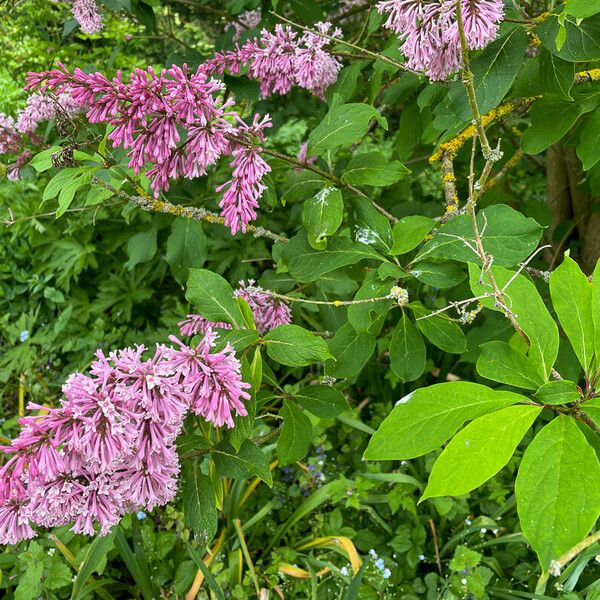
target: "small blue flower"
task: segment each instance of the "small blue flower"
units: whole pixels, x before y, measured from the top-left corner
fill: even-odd
[[[385,568],[382,574],[383,578],[385,579],[389,579],[391,576],[391,571],[389,568]]]
[[[24,330],[20,333],[19,338],[21,342],[25,342],[30,336],[30,334],[28,330]]]
[[[424,561],[425,560],[425,556],[422,554],[421,553],[418,557],[418,558],[420,561]]]
[[[145,512],[141,511],[139,511],[136,516],[138,520],[142,520],[146,518],[147,516]]]
[[[383,571],[385,569],[385,565],[384,560],[385,559],[379,558],[374,562],[375,565],[378,569]]]
[[[347,576],[348,574],[348,570],[345,566],[340,569],[340,574],[343,576]]]

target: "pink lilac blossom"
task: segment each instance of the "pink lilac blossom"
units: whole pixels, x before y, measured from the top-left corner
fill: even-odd
[[[251,125],[247,125],[230,109],[235,100],[223,100],[224,84],[208,75],[201,66],[195,73],[188,73],[186,64],[181,68],[174,65],[157,73],[150,67],[145,70],[137,69],[126,82],[120,72],[111,81],[100,73],[88,74],[77,68],[71,73],[62,64],[58,70],[28,74],[29,87],[60,94],[68,90],[75,105],[87,110],[86,116],[91,123],[105,122],[115,127],[109,136],[114,148],[120,146],[128,150],[129,165],[137,174],[145,169],[156,197],[163,190],[168,190],[170,181],[182,177],[190,179],[201,176],[222,157],[232,156],[233,178],[216,191],[226,190],[221,203],[225,220],[234,233],[239,229],[245,230],[248,221],[255,218],[259,199],[264,189],[260,178],[271,169],[260,155],[260,148],[254,145],[254,138],[264,141],[263,130],[271,125],[268,114],[260,120],[257,115]]]
[[[28,150],[24,150],[17,158],[15,162],[7,166],[7,179],[11,181],[17,181],[20,177],[20,170],[22,166],[26,164],[29,160],[31,156],[31,152]]]
[[[236,297],[241,296],[248,304],[252,310],[257,330],[260,333],[264,333],[280,325],[291,323],[291,311],[288,305],[284,302],[275,298],[260,287],[254,285],[255,281],[251,279],[247,284],[242,280],[240,283],[240,288],[233,293]]]
[[[102,30],[103,26],[102,20],[99,8],[95,0],[73,0],[71,11],[75,19],[79,24],[82,31],[87,34],[95,34]]]
[[[383,0],[377,4],[379,13],[388,14],[384,26],[396,32],[402,40],[401,50],[407,58],[407,68],[417,71],[423,71],[433,80],[443,80],[460,69],[462,56],[455,0]],[[503,17],[503,0],[462,0],[461,9],[466,41],[469,49],[482,49],[497,36],[499,24]]]
[[[179,322],[178,325],[181,336],[193,336],[199,333],[206,334],[207,330],[214,328],[231,329],[232,327],[230,324],[222,322],[212,322],[200,315],[196,314],[187,314],[185,320]]]
[[[238,19],[227,25],[226,30],[234,27],[234,33],[233,40],[237,41],[244,31],[255,28],[259,25],[262,18],[262,13],[260,9],[245,11],[236,17]]]
[[[72,523],[73,532],[94,535],[97,530],[103,536],[127,513],[142,509],[151,510],[172,500],[176,494],[179,469],[175,441],[182,428],[185,413],[190,409],[216,425],[234,427],[233,415],[247,415],[244,403],[250,396],[245,390],[250,386],[241,379],[241,366],[231,345],[218,352],[214,351],[215,334],[209,328],[197,348],[191,349],[173,337],[177,347],[158,345],[150,358],[146,358],[146,347],[127,348],[106,354],[98,350],[88,374],[74,373],[63,386],[63,399],[58,407],[52,408],[30,403],[27,409],[33,413],[20,419],[21,433],[9,445],[0,448],[9,456],[0,470],[0,544],[13,544],[36,535],[32,526],[53,527]]]
[[[34,134],[39,124],[52,119],[62,112],[68,114],[73,114],[79,111],[80,107],[71,96],[68,90],[64,90],[55,97],[51,95],[35,93],[30,95],[27,100],[27,106],[23,109],[19,110],[16,125],[16,129],[21,133],[30,135]]]
[[[277,25],[272,33],[263,28],[260,39],[248,40],[243,46],[237,46],[234,50],[216,54],[214,58],[208,61],[201,67],[208,73],[222,74],[226,71],[237,75],[243,67],[248,67],[247,76],[260,81],[261,95],[267,97],[276,93],[283,95],[287,94],[295,84],[306,89],[322,99],[327,88],[336,81],[342,64],[326,50],[331,41],[319,35],[307,32],[299,38],[290,26]],[[315,26],[320,33],[333,37],[341,37],[341,30],[336,28],[330,33],[332,25],[326,22],[319,22]]]
[[[0,113],[0,155],[11,154],[15,154],[19,151],[21,144],[21,137],[15,126],[14,120],[13,118],[2,113]]]

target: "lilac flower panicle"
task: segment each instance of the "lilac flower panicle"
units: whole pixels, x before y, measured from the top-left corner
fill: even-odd
[[[254,285],[254,280],[249,280],[247,284],[243,281],[240,281],[240,288],[234,292],[235,297],[240,296],[248,303],[252,311],[258,333],[264,333],[280,325],[291,323],[291,311],[288,305],[284,302],[273,297],[260,287]]]
[[[64,398],[58,407],[52,408],[30,403],[27,410],[36,412],[20,419],[21,431],[11,444],[0,448],[8,457],[0,470],[0,544],[13,544],[36,535],[33,526],[54,527],[71,523],[73,532],[93,535],[97,532],[104,536],[125,514],[151,510],[172,500],[176,495],[179,464],[174,442],[182,428],[185,413],[190,409],[217,425],[234,426],[233,414],[247,415],[243,401],[249,399],[248,384],[241,380],[241,367],[230,345],[218,353],[213,350],[214,335],[209,327],[202,342],[194,350],[174,338],[177,348],[158,344],[149,359],[145,347],[128,348],[105,354],[98,350],[88,374],[76,373],[70,376],[63,387]]]
[[[15,126],[13,118],[2,113],[0,113],[0,155],[10,154],[14,154],[18,153],[21,145],[21,137]]]
[[[30,95],[27,99],[27,106],[23,109],[19,110],[16,126],[17,130],[21,133],[30,135],[34,134],[39,124],[55,118],[61,111],[67,114],[74,114],[81,110],[77,103],[71,96],[67,88],[55,97],[47,94],[35,93]]]
[[[406,64],[409,69],[425,72],[432,80],[443,80],[460,69],[462,56],[455,0],[382,0],[377,6],[379,12],[388,16],[384,25],[398,34],[402,41],[401,49],[407,60]],[[466,41],[469,49],[482,49],[497,36],[499,23],[503,18],[503,0],[462,0],[461,9]]]
[[[95,34],[102,30],[103,26],[102,20],[99,8],[95,0],[73,0],[71,11],[76,21],[78,22],[83,33],[90,34]]]
[[[186,319],[178,323],[178,328],[179,326],[181,336],[193,336],[199,333],[206,334],[207,330],[214,328],[229,329],[233,328],[230,324],[222,322],[212,322],[200,315],[196,314],[187,314]]]

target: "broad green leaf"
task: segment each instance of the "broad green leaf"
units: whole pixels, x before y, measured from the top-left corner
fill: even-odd
[[[86,582],[99,565],[105,558],[108,551],[112,548],[114,539],[118,528],[114,526],[107,536],[99,536],[94,539],[88,547],[84,557],[78,569],[77,575],[74,580],[71,595],[71,600],[78,600],[83,597],[81,593]]]
[[[587,373],[592,361],[594,350],[594,328],[592,312],[592,286],[577,264],[569,256],[565,255],[562,264],[550,274],[550,292],[553,305],[559,319],[561,326],[568,338],[583,369]]]
[[[480,211],[477,216],[478,227],[485,251],[494,256],[494,265],[511,266],[518,264],[530,255],[536,248],[543,230],[534,219],[527,217],[506,205],[498,203]],[[446,260],[451,259],[463,262],[479,262],[479,258],[471,248],[475,247],[473,228],[470,215],[458,215],[441,227],[434,237],[424,245],[417,255],[414,263],[432,258]]]
[[[155,256],[157,249],[157,230],[154,228],[144,232],[139,233],[129,238],[127,249],[128,260],[124,265],[128,270],[132,270],[136,265],[150,261]]]
[[[207,257],[207,241],[201,222],[179,217],[172,222],[171,233],[167,239],[166,254],[166,261],[170,265],[172,274],[179,284],[183,284],[187,278],[190,268],[201,268]]]
[[[358,375],[372,355],[375,348],[376,342],[375,336],[367,332],[357,333],[350,323],[345,323],[328,342],[330,352],[335,357],[335,361],[327,361],[325,368],[325,374],[336,377],[351,377]]]
[[[310,132],[309,139],[309,152],[318,155],[324,154],[328,150],[343,145],[349,145],[357,141],[367,133],[371,119],[376,119],[383,128],[387,130],[387,122],[373,106],[359,103],[341,104],[336,103],[329,111],[321,123]]]
[[[600,137],[598,134],[600,127],[600,108],[596,108],[585,121],[581,129],[580,140],[577,149],[577,155],[582,161],[584,170],[588,171],[594,167],[600,159]]]
[[[68,167],[61,170],[47,183],[42,196],[42,200],[46,201],[55,197],[60,193],[64,186],[73,181],[80,171],[80,167]]]
[[[552,561],[557,559],[585,537],[600,516],[600,465],[596,454],[572,419],[564,415],[559,415],[541,430],[527,448],[521,462],[515,484],[518,513],[523,533],[537,554],[543,569],[547,571]]]
[[[479,109],[482,114],[498,106],[510,89],[523,64],[525,51],[527,46],[527,35],[523,27],[514,27],[505,35],[498,38],[487,46],[480,54],[471,61],[471,71],[473,72],[476,97]],[[456,82],[451,85],[446,102],[440,104],[436,117],[435,125],[437,129],[450,129],[472,119],[471,109],[468,101],[465,87],[462,82]]]
[[[461,328],[455,323],[443,315],[427,316],[432,312],[424,307],[418,302],[413,302],[408,305],[417,319],[416,324],[428,340],[437,347],[446,352],[460,354],[466,351],[467,347],[466,338]]]
[[[584,19],[594,15],[600,13],[600,3],[596,0],[567,0],[565,10],[565,12],[579,19]]]
[[[591,94],[587,96],[576,96],[574,102],[565,100],[555,95],[545,96],[534,103],[530,110],[531,125],[525,130],[521,140],[521,149],[528,154],[538,154],[563,138],[575,124],[582,115],[595,109],[600,102],[599,94]]]
[[[349,407],[345,397],[342,392],[328,385],[317,384],[304,387],[298,392],[293,394],[293,398],[307,411],[321,418],[333,418],[347,411]]]
[[[598,368],[600,361],[600,261],[598,261],[594,270],[593,276],[592,295],[591,304],[592,316],[594,327],[594,344],[596,368]]]
[[[557,405],[566,404],[578,401],[581,397],[582,393],[576,383],[566,380],[554,380],[546,383],[539,388],[535,393],[535,397],[538,402],[548,405]]]
[[[283,417],[283,424],[277,444],[277,453],[281,465],[285,465],[297,462],[306,456],[312,437],[312,428],[311,421],[295,403],[285,399],[279,414]]]
[[[252,329],[228,330],[216,328],[215,331],[218,331],[218,336],[215,342],[215,350],[218,351],[224,348],[227,344],[231,344],[236,351],[239,352],[256,343],[260,337],[256,330]]]
[[[475,419],[453,437],[435,462],[426,488],[419,502],[431,497],[448,496],[460,496],[473,490],[498,473],[508,462],[525,434],[541,411],[540,407],[521,405],[507,407]]]
[[[306,233],[301,231],[289,241],[283,250],[282,255],[283,262],[287,266],[291,276],[300,282],[310,282],[315,281],[325,274],[342,267],[354,264],[365,259],[372,259],[383,260],[379,254],[367,245],[353,242],[349,238],[341,237],[329,238],[326,250],[315,250],[309,244]]]
[[[52,155],[61,150],[61,146],[53,146],[49,148],[38,153],[33,157],[29,163],[37,172],[43,172],[49,170],[53,166],[52,159]]]
[[[331,358],[327,344],[322,338],[297,325],[286,324],[278,326],[267,333],[262,340],[270,358],[283,365],[295,367],[308,365],[317,362],[321,362]]]
[[[303,198],[311,196],[318,190],[327,186],[327,181],[320,176],[309,170],[304,170],[298,173],[294,170],[290,170],[288,177],[288,186],[285,190],[281,199],[283,203],[293,202]]]
[[[565,100],[572,101],[571,90],[574,82],[575,72],[575,64],[564,60],[556,56],[542,48],[540,55],[540,83],[543,91],[550,94],[555,94]]]
[[[592,418],[595,423],[600,427],[600,397],[597,397],[586,401],[581,404],[581,409]]]
[[[209,543],[217,532],[218,518],[213,489],[210,478],[201,472],[199,461],[195,460],[184,470],[183,495],[183,509],[185,522],[204,543]]]
[[[332,187],[328,187],[319,191],[311,198],[303,203],[302,220],[307,232],[309,244],[314,248],[319,250],[327,247],[327,237],[333,235],[337,230],[341,224],[344,210],[344,206],[341,191]]]
[[[380,331],[372,331],[374,322],[386,315],[393,305],[393,300],[379,300],[372,302],[352,305],[348,307],[348,321],[354,328],[358,332],[370,332],[376,334]],[[371,298],[379,298],[386,297],[389,293],[392,287],[392,283],[389,279],[381,282],[373,271],[372,277],[367,276],[363,284],[354,296],[354,300],[363,300]]]
[[[374,208],[373,204],[367,199],[356,196],[350,197],[350,203],[354,209],[351,214],[354,227],[355,240],[373,247],[375,250],[389,253],[391,247],[393,242],[392,237],[392,231],[389,220]]]
[[[415,458],[438,448],[447,440],[467,421],[520,402],[527,402],[527,398],[513,392],[494,390],[484,385],[463,381],[457,381],[438,384],[415,390],[397,402],[395,407],[382,423],[371,439],[363,457],[368,460],[395,460]]]
[[[501,267],[492,267],[491,271],[497,284],[504,292],[504,297],[517,322],[527,336],[530,342],[529,356],[535,363],[539,365],[540,371],[547,379],[557,358],[559,343],[559,336],[557,326],[533,283],[523,275],[518,275]],[[471,290],[477,296],[490,293],[492,289],[489,279],[489,274],[484,274],[481,282],[482,271],[480,267],[470,263],[469,268]],[[490,309],[500,311],[492,297],[486,297],[481,300],[482,304]]]
[[[477,371],[482,377],[502,383],[531,390],[536,390],[545,383],[545,378],[536,364],[527,356],[504,341],[492,341],[481,345],[481,352],[476,365]]]
[[[454,263],[449,261],[443,262],[421,261],[410,273],[417,279],[433,287],[440,289],[447,289],[456,286],[467,278],[465,271]]]
[[[352,185],[363,186],[386,186],[394,184],[411,172],[403,164],[396,160],[389,162],[382,153],[374,151],[353,155],[341,178],[345,182]]]
[[[226,322],[241,328],[243,322],[241,311],[234,297],[232,288],[224,278],[217,274],[205,269],[190,269],[187,282],[186,299],[192,304],[196,311],[207,319],[214,322]]]
[[[389,347],[390,365],[395,375],[405,382],[413,381],[422,375],[425,369],[426,359],[426,353],[425,344],[422,336],[419,330],[404,312],[402,317],[398,322],[392,334]]]
[[[567,17],[564,21],[566,36],[564,44],[558,49],[556,40],[560,27],[559,20],[555,15],[551,15],[536,28],[536,32],[545,47],[552,53],[565,60],[573,62],[586,62],[600,59],[600,15],[596,15],[586,19],[577,25],[577,18],[571,16]]]
[[[211,455],[215,463],[218,473],[221,475],[238,479],[248,479],[253,476],[257,476],[265,482],[270,488],[272,485],[272,477],[267,456],[261,449],[256,446],[249,440],[245,440],[237,453],[233,446],[227,442],[222,442],[218,444],[211,449]]]
[[[409,252],[418,246],[433,228],[435,224],[434,220],[424,216],[416,215],[404,217],[394,224],[393,229],[393,245],[390,252],[391,255],[401,255]]]

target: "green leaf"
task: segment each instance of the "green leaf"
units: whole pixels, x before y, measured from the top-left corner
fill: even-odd
[[[158,596],[158,592],[150,577],[147,563],[139,559],[137,553],[132,552],[121,527],[117,524],[114,543],[122,559],[140,591],[144,600],[153,600]]]
[[[498,286],[504,290],[504,297],[517,322],[527,336],[530,341],[529,357],[539,366],[546,379],[550,373],[558,354],[559,340],[558,328],[534,284],[523,275],[518,275],[501,267],[492,267],[491,271]],[[489,293],[491,289],[489,274],[484,273],[482,281],[480,281],[482,273],[480,267],[470,263],[469,267],[470,283],[473,293],[477,296]],[[493,298],[487,297],[479,301],[486,307],[492,310],[500,311]]]
[[[344,205],[341,191],[332,187],[328,187],[317,192],[315,196],[304,202],[302,214],[302,220],[307,232],[309,244],[315,249],[320,250],[327,247],[327,237],[333,235],[337,230],[341,224],[344,210]]]
[[[72,586],[71,600],[78,600],[83,597],[82,592],[86,582],[99,565],[105,558],[108,551],[112,548],[114,539],[116,535],[118,527],[113,527],[107,536],[99,536],[94,539],[88,547],[83,560],[80,565]]]
[[[417,215],[404,217],[394,224],[392,232],[393,234],[393,245],[391,249],[390,254],[395,256],[405,254],[416,248],[433,228],[435,224],[435,220],[422,216]]]
[[[544,427],[529,445],[522,459],[515,485],[518,513],[523,533],[537,554],[543,569],[547,571],[551,563],[583,539],[593,526],[600,514],[600,466],[597,455],[575,423],[570,417],[562,415],[557,417]]]
[[[570,92],[574,82],[575,72],[575,64],[561,59],[542,48],[540,55],[540,84],[543,91],[550,94],[555,94],[561,98],[569,101],[573,100]]]
[[[211,454],[220,475],[238,479],[248,479],[253,476],[257,476],[265,482],[270,488],[272,485],[272,477],[267,456],[261,449],[256,446],[249,440],[245,440],[237,453],[233,446],[227,442],[222,442],[218,444],[211,449]]]
[[[322,121],[309,135],[309,152],[314,154],[321,155],[326,151],[342,145],[349,145],[357,141],[367,133],[371,119],[375,118],[383,128],[387,130],[387,122],[373,106],[359,103],[341,104],[335,103]]]
[[[476,370],[482,377],[502,383],[531,390],[536,390],[545,383],[545,378],[536,364],[527,356],[507,343],[500,341],[491,341],[480,346],[482,352],[477,361]]]
[[[127,251],[129,259],[124,265],[130,272],[136,265],[150,261],[156,253],[157,249],[157,230],[153,228],[147,231],[139,233],[131,237],[128,242]]]
[[[80,167],[67,167],[60,171],[50,179],[45,188],[41,200],[46,201],[55,197],[59,194],[63,187],[74,180],[76,176],[80,171]]]
[[[597,135],[600,128],[600,108],[596,108],[590,115],[584,123],[581,129],[580,140],[577,149],[577,155],[582,161],[584,170],[588,171],[594,167],[600,159],[600,136]]]
[[[565,8],[565,12],[579,19],[584,19],[597,14],[600,13],[600,5],[597,0],[567,0]]]
[[[454,287],[466,279],[467,275],[462,268],[452,262],[438,262],[424,261],[417,264],[419,265],[410,272],[416,279],[433,287],[440,289],[446,289]]]
[[[596,265],[593,275],[591,306],[594,329],[594,346],[596,361],[596,367],[600,366],[600,259]]]
[[[417,319],[416,323],[421,331],[429,341],[437,347],[446,352],[460,354],[466,351],[467,347],[467,342],[463,331],[457,324],[445,317],[440,315],[432,316],[426,316],[432,313],[418,302],[413,302],[408,305]]]
[[[306,233],[302,231],[291,239],[282,251],[282,258],[292,277],[300,282],[310,282],[315,281],[325,274],[342,267],[354,264],[365,259],[371,259],[384,260],[377,252],[365,244],[352,242],[349,238],[343,237],[329,238],[326,250],[315,250],[309,244]]]
[[[597,397],[586,401],[581,404],[581,408],[590,416],[596,424],[600,427],[600,397]]]
[[[205,269],[190,269],[187,284],[186,298],[203,317],[214,322],[226,322],[241,328],[243,322],[241,311],[234,297],[232,288],[224,278],[217,274]]]
[[[358,375],[372,355],[375,348],[376,342],[375,336],[365,332],[357,333],[350,323],[345,323],[328,342],[329,349],[336,361],[328,361],[325,366],[325,374],[335,377],[351,377]]]
[[[393,300],[380,300],[368,303],[355,304],[348,307],[348,321],[354,328],[358,332],[369,332],[377,334],[380,331],[372,331],[374,323],[380,323],[381,318],[384,317],[393,305]],[[384,281],[380,281],[373,271],[373,277],[367,276],[363,284],[354,296],[354,300],[363,300],[371,298],[379,298],[386,297],[390,292],[392,285],[391,280]]]
[[[582,115],[595,109],[600,102],[600,97],[596,94],[591,94],[587,96],[577,96],[575,102],[565,100],[555,95],[545,96],[533,104],[530,110],[531,125],[525,130],[521,140],[521,149],[528,154],[538,154],[563,138],[571,129]]]
[[[524,56],[527,45],[527,35],[523,27],[514,27],[505,35],[498,38],[487,46],[480,54],[471,61],[471,70],[474,76],[474,84],[479,111],[483,114],[498,106],[511,87],[524,62]],[[440,104],[436,117],[436,129],[450,129],[472,119],[471,112],[464,84],[460,81],[452,84],[445,103]]]
[[[381,152],[368,152],[353,155],[341,178],[345,182],[352,185],[363,186],[387,186],[396,183],[405,177],[410,171],[400,162],[396,160],[389,162]]]
[[[484,415],[474,420],[453,437],[435,462],[426,488],[419,502],[429,498],[443,496],[459,496],[474,490],[499,472],[509,461],[518,445],[541,411],[540,407],[521,405],[507,407],[489,414]]]
[[[304,387],[298,392],[293,395],[294,399],[305,409],[316,416],[323,418],[333,418],[347,411],[349,407],[345,397],[341,392],[328,385],[317,384]]]
[[[372,246],[377,250],[382,252],[389,253],[393,242],[392,237],[392,230],[388,219],[375,209],[372,203],[367,199],[357,196],[350,197],[350,203],[354,209],[351,215],[354,222],[354,231],[356,241]]]
[[[295,403],[288,400],[284,400],[280,413],[284,420],[280,435],[277,444],[277,454],[280,460],[281,465],[293,464],[306,456],[312,437],[312,427],[310,419],[299,409]]]
[[[517,403],[528,401],[525,397],[511,392],[495,390],[483,385],[462,381],[437,384],[415,390],[400,400],[382,423],[371,439],[363,457],[368,460],[395,460],[415,458],[438,448],[456,432],[465,422]]]
[[[530,255],[536,248],[543,230],[534,219],[528,218],[506,205],[498,204],[479,211],[476,218],[485,251],[494,256],[494,265],[511,266],[518,264]],[[475,242],[471,217],[467,215],[458,215],[441,227],[435,236],[425,244],[417,255],[414,263],[432,258],[447,260],[451,259],[463,262],[479,262],[478,258],[474,251],[466,245],[465,241],[474,249]]]
[[[61,150],[61,146],[53,146],[49,148],[38,153],[33,157],[29,163],[37,172],[43,172],[48,170],[53,167],[52,159],[52,155]]]
[[[184,471],[183,502],[184,521],[205,544],[209,543],[216,533],[218,525],[218,518],[213,489],[210,478],[201,472],[199,461],[195,460]]]
[[[267,333],[262,340],[270,358],[281,364],[293,367],[304,366],[331,358],[326,342],[311,332],[297,325],[286,324],[278,326]]]
[[[566,404],[578,401],[581,397],[582,393],[576,383],[566,380],[553,380],[542,385],[535,393],[535,397],[539,403],[550,405],[557,405]]]
[[[424,340],[420,332],[404,312],[401,319],[398,322],[392,334],[389,347],[390,363],[393,372],[404,382],[414,381],[424,373],[426,361],[426,352]]]
[[[221,587],[202,558],[186,539],[186,546],[188,553],[192,558],[194,562],[205,578],[208,586],[214,596],[218,600],[226,600],[226,598]]]
[[[328,182],[320,176],[309,170],[302,170],[299,174],[294,170],[290,170],[288,177],[288,186],[285,190],[281,198],[283,203],[293,202],[300,199],[313,195],[318,190],[326,187]]]
[[[559,319],[561,326],[568,338],[583,369],[587,374],[594,354],[594,326],[592,312],[592,286],[577,264],[569,256],[565,255],[562,263],[550,275],[550,292],[553,305]]]
[[[536,28],[536,32],[546,49],[558,57],[571,62],[586,62],[600,59],[600,15],[593,16],[577,24],[577,19],[572,15],[561,21],[566,31],[566,38],[564,44],[558,49],[556,42],[557,35],[561,26],[558,19],[555,15],[551,15]]]
[[[166,260],[176,281],[181,284],[187,279],[190,268],[201,268],[206,260],[208,254],[207,241],[201,222],[179,217],[172,222],[171,234],[167,240],[166,253]]]

